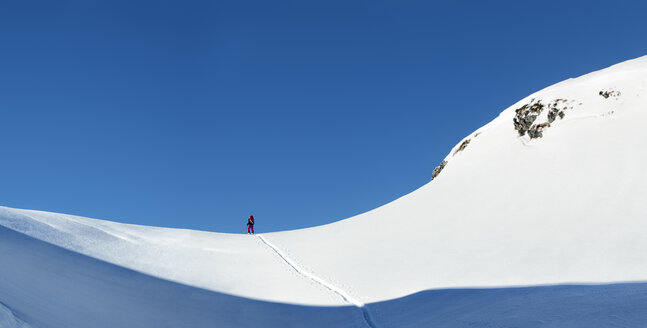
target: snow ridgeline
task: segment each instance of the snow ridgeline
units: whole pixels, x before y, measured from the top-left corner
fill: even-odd
[[[519,326],[535,326],[539,317],[554,326],[567,326],[571,321],[616,324],[613,318],[624,317],[628,327],[647,320],[645,284],[560,287],[536,287],[569,283],[593,284],[647,280],[647,206],[643,200],[647,194],[647,148],[643,147],[647,136],[647,56],[573,79],[569,79],[530,95],[503,111],[498,117],[457,144],[446,157],[432,182],[393,202],[352,218],[314,228],[266,234],[262,239],[249,236],[129,225],[68,215],[0,207],[0,302],[32,327],[82,327],[90,321],[97,327],[153,327],[162,325],[207,327],[215,323],[227,327],[297,327],[306,322],[313,327],[373,327],[451,325],[442,318],[451,317],[458,327],[495,322]],[[512,321],[501,321],[512,306],[507,300],[523,298]]]

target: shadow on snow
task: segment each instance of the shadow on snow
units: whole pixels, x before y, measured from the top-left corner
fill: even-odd
[[[306,306],[259,301],[201,289],[157,278],[63,249],[0,226],[0,300],[18,318],[36,328],[65,327],[241,327],[366,327],[362,312],[353,306],[326,307],[322,306]],[[591,327],[595,326],[642,327],[647,320],[647,283],[621,283],[600,285],[566,285],[510,288],[428,290],[397,299],[367,304],[377,327]]]

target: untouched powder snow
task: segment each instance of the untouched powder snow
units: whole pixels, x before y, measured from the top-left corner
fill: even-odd
[[[0,327],[21,327],[23,321],[33,327],[82,327],[92,321],[94,327],[208,327],[214,323],[228,327],[301,327],[306,322],[313,327],[522,326],[526,327],[610,324],[634,327],[647,319],[647,283],[621,284],[616,283],[647,281],[647,175],[643,166],[647,161],[647,129],[647,56],[550,86],[525,98],[503,111],[497,118],[460,141],[448,154],[438,175],[425,186],[387,205],[345,220],[313,228],[251,236],[130,225],[68,215],[0,207]]]

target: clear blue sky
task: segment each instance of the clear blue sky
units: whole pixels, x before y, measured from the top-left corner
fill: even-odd
[[[45,1],[13,0],[0,2],[0,205],[60,212],[130,223],[227,232],[243,232],[247,215],[255,214],[259,232],[300,228],[332,222],[370,210],[417,189],[428,181],[433,169],[457,142],[524,96],[556,82],[646,54],[647,6],[643,1],[247,1]]]

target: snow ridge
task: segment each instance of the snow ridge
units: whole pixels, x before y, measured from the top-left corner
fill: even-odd
[[[330,290],[341,297],[344,301],[357,307],[362,311],[364,320],[369,328],[376,328],[369,311],[366,307],[365,304],[347,294],[345,291],[308,272],[300,267],[295,261],[290,258],[277,247],[261,235],[257,235],[261,241],[275,252],[278,256],[298,273],[311,280]]]

